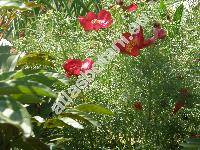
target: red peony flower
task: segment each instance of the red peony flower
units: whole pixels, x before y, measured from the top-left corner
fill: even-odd
[[[146,40],[144,38],[143,29],[141,25],[138,30],[140,31],[135,34],[131,35],[132,34],[128,32],[121,34],[128,40],[128,44],[125,44],[125,46],[123,46],[119,43],[114,44],[119,48],[121,53],[123,53],[127,54],[131,56],[137,57],[140,53],[140,50],[146,47],[147,47],[152,44],[158,39],[164,38],[166,35],[165,31],[164,30],[160,28],[155,28],[155,26],[153,30],[154,32],[154,36]]]
[[[173,109],[173,114],[176,114],[180,109],[184,107],[184,103],[179,101],[175,103],[175,107]]]
[[[97,31],[102,28],[106,28],[110,27],[113,21],[112,18],[111,14],[107,11],[105,10],[101,10],[97,15],[93,12],[88,12],[86,16],[85,17],[81,16],[78,18],[81,25],[84,29],[86,31],[95,30]]]
[[[83,62],[79,59],[70,59],[66,60],[64,64],[63,65],[64,71],[65,69],[66,75],[67,77],[71,77],[72,75],[75,76],[79,76],[81,72],[86,73],[86,71],[91,69],[94,62],[89,58],[86,58]]]
[[[142,108],[142,103],[138,101],[136,101],[135,103],[134,101],[133,108],[138,111],[142,110],[143,106]]]

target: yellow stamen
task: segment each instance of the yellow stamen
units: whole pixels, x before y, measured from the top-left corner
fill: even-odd
[[[127,45],[126,44],[125,50],[130,53],[131,53],[132,49],[137,43],[136,44],[136,39],[131,40]]]

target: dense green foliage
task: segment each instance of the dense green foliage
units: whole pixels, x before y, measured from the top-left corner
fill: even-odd
[[[110,149],[130,150],[134,149],[149,150],[172,150],[181,149],[181,147],[198,149],[199,139],[187,139],[193,134],[200,134],[199,55],[199,33],[200,13],[198,5],[188,12],[183,5],[172,0],[147,2],[138,2],[138,11],[131,13],[126,12],[112,1],[87,0],[73,0],[69,1],[55,0],[35,0],[36,4],[30,3],[17,1],[11,6],[0,6],[0,25],[2,36],[11,39],[14,47],[19,52],[15,54],[10,53],[10,46],[0,46],[0,149],[7,150],[12,148],[40,150],[51,149],[66,150],[79,149],[83,150]],[[75,84],[77,78],[65,78],[62,64],[66,59],[73,58],[85,59],[90,56],[95,62],[106,49],[111,47],[115,40],[119,39],[122,33],[128,31],[130,23],[135,21],[142,14],[149,18],[144,30],[146,38],[152,36],[152,25],[155,21],[161,23],[163,28],[167,31],[167,37],[142,50],[140,56],[136,57],[120,54],[113,59],[95,79],[90,88],[83,90],[79,96],[74,99],[74,103],[68,106],[64,112],[59,115],[54,114],[51,109],[60,92],[67,89],[70,85]],[[103,8],[109,10],[113,18],[114,22],[111,27],[97,31],[85,32],[78,22],[77,17],[86,15],[88,11],[98,12]],[[176,113],[172,113],[177,102],[184,102],[184,107]],[[134,103],[139,101],[142,105],[142,110],[134,109]],[[20,7],[21,13],[15,14]],[[127,0],[127,6],[131,2]],[[5,21],[3,25],[1,19]],[[11,17],[14,12],[15,16]]]

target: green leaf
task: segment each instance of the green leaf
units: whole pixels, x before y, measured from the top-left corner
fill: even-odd
[[[62,117],[64,118],[60,118],[60,120],[67,124],[68,125],[69,125],[75,128],[80,129],[84,129],[84,128],[80,123],[73,119],[68,117]]]
[[[43,84],[47,86],[52,86],[53,84],[62,85],[60,84],[67,85],[68,83],[68,82],[65,76],[58,73],[52,72],[42,72],[42,71],[39,73],[27,75],[23,74],[23,71],[21,70],[19,71],[11,77],[14,79],[30,80],[38,82]]]
[[[113,112],[101,106],[93,104],[82,104],[75,107],[75,108],[81,111],[86,112],[94,112],[98,114],[100,114],[113,115]]]
[[[15,126],[23,131],[23,135],[26,137],[30,137],[32,133],[32,129],[31,125],[30,116],[27,110],[19,103],[15,101],[10,100],[6,98],[3,99],[1,96],[0,101],[0,123],[3,124],[7,123]]]
[[[0,46],[0,53],[5,53],[9,54],[10,52],[11,47],[9,46]]]
[[[0,73],[2,73],[5,68],[6,64],[6,62],[8,58],[10,55],[11,54],[1,53],[0,54]]]
[[[52,97],[56,97],[56,94],[48,87],[40,83],[33,81],[27,80],[29,81],[21,80],[10,80],[6,82],[0,82],[0,95],[4,95],[17,94],[21,94],[34,95],[43,96]]]
[[[4,72],[7,71],[14,71],[15,67],[17,62],[20,57],[21,54],[17,54],[19,55],[12,55],[8,57],[6,61],[2,66],[2,68]]]
[[[10,71],[14,71],[16,65],[18,60],[19,60],[19,59],[23,54],[21,53],[17,55],[8,54],[4,53],[0,53],[0,73],[3,72]]]
[[[167,13],[167,8],[163,0],[160,1],[159,11],[162,18],[166,17]]]
[[[183,13],[184,6],[182,3],[176,10],[173,17],[174,24],[173,24],[172,28],[173,34],[172,32],[171,36],[174,36],[179,33],[179,31],[181,24],[180,25]]]
[[[66,111],[62,113],[61,116],[69,117],[70,118],[85,122],[85,123],[89,123],[97,127],[100,127],[99,123],[91,118],[87,116],[83,112],[77,111],[72,111],[66,112],[69,110],[64,110]]]
[[[39,116],[35,116],[31,118],[35,119],[37,122],[41,123],[44,123],[45,122],[44,118],[43,118]]]
[[[56,128],[61,127],[61,128],[65,127],[69,127],[69,126],[79,129],[83,129],[83,127],[80,123],[73,119],[68,117],[58,117],[60,118],[55,118],[49,119],[45,121],[44,126],[46,128]]]
[[[9,95],[10,99],[21,102],[21,103],[26,104],[30,104],[41,103],[42,101],[41,97],[39,97],[35,95],[32,95],[28,94],[30,95],[26,94],[11,94],[13,95]]]
[[[35,2],[30,2],[24,3],[18,0],[1,0],[0,3],[0,8],[3,9],[10,9],[25,10],[31,10],[32,8],[39,7],[40,5],[33,3]]]
[[[63,122],[64,121],[57,119],[59,118],[54,118],[46,120],[44,124],[44,128],[54,128],[63,127],[67,125]]]
[[[14,73],[16,73],[16,71],[12,71],[10,72],[6,72],[0,73],[0,81],[3,80],[9,80]]]
[[[54,67],[53,59],[54,60],[56,59],[50,54],[46,52],[32,52],[27,54],[24,57],[18,61],[17,66],[20,67],[28,66],[32,67],[39,66],[47,66]]]
[[[176,23],[180,23],[182,18],[184,7],[184,6],[182,3],[176,10],[174,14],[173,21]]]

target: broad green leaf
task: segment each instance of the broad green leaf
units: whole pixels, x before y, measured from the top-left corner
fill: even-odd
[[[15,126],[23,131],[23,135],[26,137],[30,137],[32,133],[32,129],[30,120],[30,116],[27,110],[19,103],[15,101],[10,100],[6,98],[3,99],[1,96],[0,103],[0,123],[4,123],[3,124],[7,123]]]
[[[61,127],[62,128],[66,126],[66,124],[61,120],[57,118],[54,118],[46,120],[44,124],[44,128],[56,128]]]
[[[17,101],[18,101],[24,104],[28,104],[41,103],[42,101],[41,97],[39,97],[35,95],[32,95],[28,94],[30,95],[26,94],[11,94],[13,95],[9,95],[10,99]]]
[[[73,111],[67,112],[67,110],[64,110],[66,111],[62,113],[61,116],[67,117],[78,120],[82,121],[86,123],[89,123],[95,126],[100,127],[99,123],[91,118],[87,116],[83,112],[77,111]]]
[[[1,53],[0,54],[0,73],[2,73],[5,68],[6,64],[5,66],[7,60],[10,55],[11,54]]]
[[[46,71],[39,69],[21,69],[23,70],[19,70],[14,74],[13,74],[12,78],[14,79],[24,77],[24,76],[38,73],[42,73]]]
[[[0,95],[5,95],[16,94],[20,94],[35,95],[51,97],[56,97],[56,94],[48,87],[40,83],[33,81],[27,80],[29,81],[21,80],[10,80],[6,82],[0,82]]]
[[[0,3],[0,8],[3,9],[10,9],[25,10],[30,10],[35,7],[39,7],[40,5],[35,4],[34,2],[30,2],[24,3],[18,0],[1,0]]]
[[[20,57],[21,54],[17,54],[19,55],[12,55],[7,58],[6,62],[2,64],[2,68],[4,72],[7,71],[14,71],[15,67],[17,62]]]
[[[113,115],[113,112],[101,106],[93,104],[82,104],[75,107],[75,108],[81,111],[86,112],[94,112],[98,114],[100,114]]]
[[[62,117],[64,118],[60,118],[60,120],[67,124],[68,125],[69,125],[75,128],[80,129],[84,129],[84,128],[80,123],[73,119],[68,117]]]
[[[0,73],[3,72],[14,71],[16,64],[20,57],[23,56],[23,53],[17,54],[19,55],[15,55],[4,53],[0,53],[0,69],[1,69]]]
[[[0,81],[5,80],[9,80],[11,78],[14,73],[16,73],[16,71],[10,71],[12,72],[8,72],[0,73]]]
[[[38,74],[46,72],[46,71],[39,69],[36,70],[35,68],[35,70],[31,69],[25,69],[27,70],[22,70],[7,72],[0,73],[0,81],[3,80],[7,80],[21,78],[26,76],[28,75],[35,74],[39,73]]]
[[[35,81],[41,83],[47,86],[53,86],[51,85],[56,84],[61,85],[59,84],[67,85],[68,82],[65,76],[58,73],[48,72],[47,72],[32,74],[24,76],[23,75],[22,73],[19,77],[19,72],[18,72],[11,77],[14,79],[30,80]]]
[[[3,53],[9,54],[10,52],[11,47],[9,46],[0,46],[0,54]]]
[[[17,66],[20,67],[27,66],[27,65],[31,67],[32,65],[32,67],[39,66],[47,66],[54,67],[53,59],[54,60],[56,59],[53,56],[46,52],[32,52],[27,54],[24,57],[18,61]]]
[[[71,126],[78,129],[83,129],[83,127],[79,122],[75,120],[76,119],[78,120],[81,118],[78,119],[77,118],[77,116],[73,118],[75,118],[75,119],[71,118],[70,117],[66,117],[68,115],[64,115],[65,117],[63,117],[63,115],[59,117],[60,118],[55,118],[49,119],[45,121],[44,126],[46,128],[56,128],[60,127],[61,128]]]
[[[37,122],[41,123],[44,123],[45,122],[44,118],[43,118],[39,116],[35,116],[31,118],[35,119]]]

